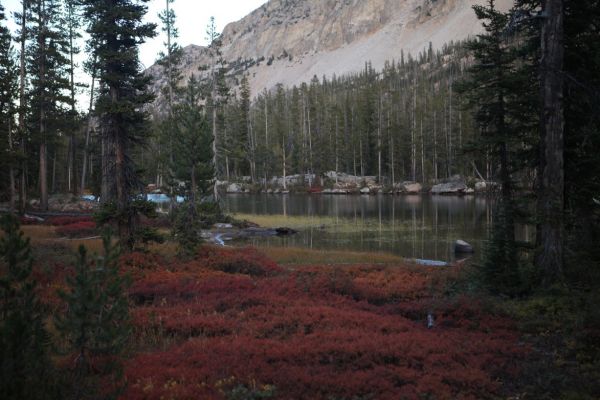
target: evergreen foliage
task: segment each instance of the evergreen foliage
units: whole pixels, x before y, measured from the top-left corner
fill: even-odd
[[[98,74],[102,88],[96,104],[96,111],[103,127],[103,140],[107,150],[113,150],[113,160],[108,161],[103,169],[103,189],[102,198],[105,203],[115,202],[117,212],[115,218],[118,224],[119,237],[124,248],[132,249],[135,241],[135,211],[131,206],[132,196],[141,189],[132,155],[134,145],[141,145],[149,130],[146,113],[142,107],[154,98],[146,89],[150,79],[141,73],[138,55],[139,45],[147,39],[155,36],[155,24],[144,23],[143,19],[147,11],[146,0],[139,1],[123,0],[83,0],[84,14],[88,22],[88,32],[91,37],[90,42],[97,60]],[[114,169],[108,167],[114,165]]]
[[[68,92],[70,85],[69,76],[68,39],[60,24],[62,10],[60,2],[52,0],[30,0],[27,20],[29,24],[28,33],[30,41],[27,50],[27,70],[30,76],[30,86],[27,97],[30,110],[28,121],[28,127],[34,141],[38,146],[39,166],[38,170],[39,180],[40,207],[45,210],[48,208],[48,196],[51,189],[48,184],[49,172],[48,164],[49,152],[57,153],[58,138],[61,131],[69,130],[67,123],[71,120],[65,116],[69,111],[69,105],[72,100]]]
[[[0,227],[4,232],[4,236],[0,238],[0,398],[10,400],[59,398],[48,353],[50,338],[44,326],[46,315],[44,309],[36,297],[36,282],[32,276],[32,257],[29,239],[24,239],[17,219],[11,215],[5,215],[0,218]]]
[[[118,265],[119,249],[111,243],[111,236],[105,233],[103,237],[104,255],[95,257],[90,263],[85,247],[80,246],[78,259],[74,269],[74,275],[67,278],[67,290],[58,292],[67,307],[65,314],[56,316],[55,323],[65,344],[65,351],[74,357],[70,391],[73,398],[79,399],[114,398],[124,387],[122,372],[122,358],[130,333],[127,288],[129,284],[129,278],[120,275]]]
[[[217,110],[217,174],[220,179],[235,180],[249,175],[251,182],[266,185],[273,175],[294,174],[320,174],[329,171],[344,172],[360,176],[374,175],[387,185],[411,179],[432,183],[457,174],[474,175],[472,160],[489,181],[496,178],[496,161],[482,154],[475,160],[461,156],[468,142],[480,136],[467,110],[460,107],[464,99],[454,88],[455,82],[465,76],[469,62],[467,50],[462,43],[451,43],[435,53],[431,48],[414,57],[388,63],[382,71],[376,71],[368,62],[361,72],[338,77],[315,77],[308,83],[289,88],[281,87],[251,95],[247,76],[242,76],[238,90]],[[211,99],[207,96],[208,121],[213,122]],[[210,87],[211,78],[202,81]]]
[[[0,174],[0,186],[4,188],[9,188],[9,193],[4,193],[10,197],[11,207],[14,207],[15,185],[15,175],[16,159],[15,148],[17,143],[16,138],[16,129],[15,118],[17,111],[15,102],[18,95],[18,74],[11,34],[9,30],[5,25],[6,19],[2,5],[0,3],[0,156],[0,169],[4,171],[9,171],[8,175],[4,174]]]

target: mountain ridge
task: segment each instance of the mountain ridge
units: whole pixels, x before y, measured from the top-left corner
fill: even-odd
[[[279,83],[289,87],[310,81],[313,76],[338,76],[360,71],[368,61],[376,69],[382,69],[386,61],[399,60],[402,52],[414,55],[426,49],[430,43],[435,50],[452,41],[464,40],[481,32],[482,28],[472,9],[474,4],[482,4],[483,0],[271,0],[238,21],[228,24],[221,35],[223,57],[231,64],[230,75],[248,74],[253,96],[265,89],[269,90]],[[191,45],[185,48],[181,69],[185,78],[193,73],[199,76],[198,68],[210,62],[207,50],[201,46]],[[164,84],[161,68],[155,65],[147,70],[155,79],[154,88],[157,93]],[[512,5],[512,0],[498,0],[498,8],[506,10]]]

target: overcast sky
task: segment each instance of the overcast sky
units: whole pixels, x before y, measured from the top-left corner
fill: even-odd
[[[218,30],[222,31],[226,24],[239,20],[266,2],[266,0],[176,0],[173,6],[177,17],[177,26],[179,30],[180,37],[178,41],[180,45],[185,46],[191,44],[205,45],[205,36],[206,27],[211,16],[215,17]],[[145,67],[152,65],[163,45],[164,38],[160,36],[142,46],[140,57]],[[165,6],[166,0],[151,0],[148,4],[149,10],[146,17],[148,21],[159,23],[157,15]],[[20,8],[21,0],[0,0],[7,10],[7,17]]]

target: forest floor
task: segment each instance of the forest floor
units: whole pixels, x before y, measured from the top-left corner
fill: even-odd
[[[361,253],[316,251],[307,249],[203,247],[191,258],[183,260],[176,257],[176,245],[168,242],[120,257],[120,269],[133,277],[130,292],[133,331],[124,372],[129,383],[122,399],[462,399],[594,399],[598,385],[598,346],[575,338],[565,326],[571,307],[557,297],[515,301],[465,293],[469,267],[435,268],[412,265],[395,256]],[[43,301],[54,311],[62,307],[56,294],[74,264],[76,246],[84,243],[92,252],[101,250],[100,239],[77,239],[72,236],[92,237],[85,222],[70,220],[48,225],[22,226],[26,236],[31,237],[36,260],[35,269]],[[598,331],[589,331],[583,337],[598,337]]]

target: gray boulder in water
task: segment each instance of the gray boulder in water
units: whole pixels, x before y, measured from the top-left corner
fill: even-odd
[[[470,254],[475,252],[473,246],[468,243],[462,240],[458,240],[454,242],[454,252],[457,254]]]

